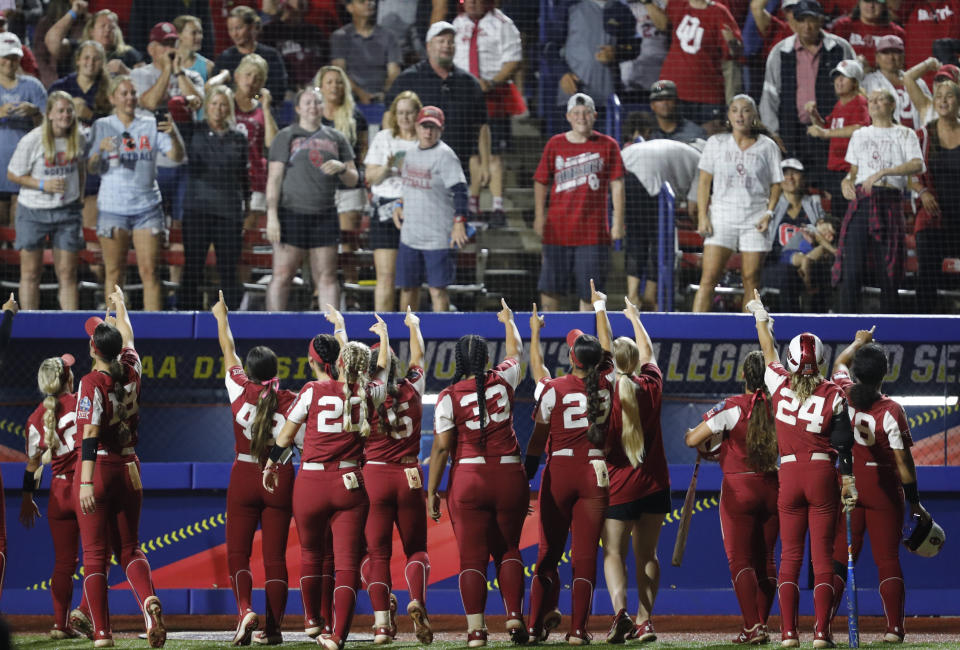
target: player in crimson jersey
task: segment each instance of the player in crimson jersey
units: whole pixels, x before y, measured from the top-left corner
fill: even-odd
[[[660,567],[656,551],[664,516],[671,508],[669,476],[662,438],[661,421],[662,375],[657,365],[650,338],[642,324],[637,307],[626,298],[625,314],[633,327],[635,339],[620,337],[613,342],[614,360],[618,376],[611,407],[606,451],[610,488],[610,501],[603,530],[604,572],[615,615],[607,637],[608,643],[621,643],[628,638],[650,643],[657,639],[651,617],[659,585]],[[626,612],[627,571],[625,560],[632,541],[636,565],[639,601],[635,626]],[[602,293],[595,303],[604,318]]]
[[[484,615],[487,591],[486,569],[491,557],[496,565],[499,586],[507,614],[506,627],[512,641],[520,645],[528,640],[522,613],[524,586],[524,570],[519,548],[520,536],[529,501],[529,490],[520,461],[520,450],[513,424],[514,391],[522,378],[521,366],[522,342],[510,309],[502,299],[498,320],[504,324],[506,333],[506,358],[491,370],[486,370],[489,355],[486,338],[475,335],[462,336],[456,344],[456,373],[452,383],[439,394],[435,412],[435,435],[431,456],[427,497],[429,514],[436,522],[441,518],[439,489],[444,469],[452,453],[453,463],[448,481],[447,503],[457,541],[460,561],[459,586],[468,625],[467,646],[472,647],[486,646],[487,636]]]
[[[781,540],[781,556],[778,590],[782,620],[781,646],[798,647],[800,643],[797,627],[799,592],[798,581],[808,527],[810,534],[810,553],[814,577],[814,648],[834,648],[830,627],[831,607],[834,595],[832,559],[836,520],[841,499],[845,508],[852,508],[858,499],[852,468],[853,435],[842,389],[821,375],[819,368],[823,361],[823,344],[815,335],[805,332],[794,337],[788,347],[786,368],[780,363],[772,330],[772,322],[756,291],[746,309],[755,315],[759,342],[767,365],[765,379],[775,417],[778,446],[780,457],[778,508]],[[838,459],[843,489],[838,489],[835,464]]]
[[[0,363],[2,363],[11,334],[13,318],[20,309],[13,292],[0,308],[2,315],[0,319]],[[2,594],[3,578],[5,571],[7,544],[6,546],[5,508],[4,500],[0,498],[0,594]],[[0,494],[4,493],[2,478],[0,478]]]
[[[753,350],[743,361],[744,393],[726,398],[705,414],[701,423],[686,433],[686,444],[703,452],[718,453],[720,466],[723,473],[720,502],[721,529],[734,589],[744,620],[744,627],[733,643],[758,645],[769,642],[767,623],[776,588],[776,570],[774,550],[779,528],[777,505],[778,492],[776,431],[770,408],[770,396],[764,384],[765,367],[763,353]],[[714,449],[719,437],[719,449]]]
[[[41,513],[32,497],[39,484],[35,477],[46,455],[53,474],[47,515],[54,547],[54,568],[50,583],[53,602],[54,624],[50,632],[50,639],[76,638],[90,629],[75,629],[68,620],[73,592],[73,576],[77,567],[77,547],[79,539],[78,515],[73,494],[73,479],[78,453],[76,442],[76,395],[73,391],[74,379],[71,368],[75,361],[73,355],[65,354],[60,357],[48,358],[42,362],[38,372],[38,385],[45,398],[28,418],[26,449],[28,459],[25,471],[19,520],[27,528],[32,528]],[[77,610],[87,621],[85,601]]]
[[[328,318],[336,320],[335,336],[320,334],[312,339],[308,349],[311,368],[316,378],[303,387],[287,415],[287,420],[277,437],[263,473],[263,486],[270,492],[276,491],[280,480],[280,465],[290,454],[290,447],[300,426],[306,422],[300,470],[294,485],[293,510],[301,546],[301,589],[306,619],[318,619],[322,568],[327,531],[332,531],[336,579],[333,600],[334,613],[331,634],[320,634],[316,642],[329,650],[342,650],[351,626],[360,580],[360,565],[363,530],[369,502],[360,468],[364,444],[371,431],[369,416],[384,400],[387,391],[381,379],[368,380],[370,349],[359,342],[347,342],[342,317],[328,306]],[[385,323],[377,316],[377,323],[369,328],[381,338],[377,368],[386,369],[389,357],[389,340]]]
[[[873,341],[873,331],[859,330],[854,341],[837,358],[834,364],[833,380],[845,390],[856,443],[853,448],[854,466],[859,499],[851,515],[851,530],[855,562],[862,550],[864,530],[869,531],[871,551],[878,569],[879,591],[887,623],[883,641],[900,644],[904,638],[904,582],[899,557],[905,496],[912,514],[929,521],[930,516],[920,503],[914,462],[911,451],[912,441],[905,413],[899,404],[880,392],[888,368],[887,353]],[[834,613],[842,600],[846,574],[846,520],[842,516],[838,522],[834,547]]]
[[[531,587],[529,635],[534,643],[545,640],[557,602],[559,591],[558,563],[565,548],[568,530],[573,532],[571,561],[573,572],[571,627],[566,639],[570,645],[585,645],[591,640],[587,630],[595,580],[599,544],[609,497],[609,483],[604,452],[614,375],[607,318],[598,310],[597,323],[599,339],[574,328],[567,336],[571,369],[569,374],[553,379],[546,375],[537,384],[536,424],[526,451],[525,466],[528,480],[535,476],[544,447],[549,452],[539,491],[540,539],[536,570]],[[590,281],[592,298],[599,295]]]
[[[392,593],[390,566],[393,542],[393,529],[396,524],[407,560],[404,572],[410,597],[407,610],[413,621],[418,641],[424,644],[432,643],[433,634],[426,611],[426,591],[430,566],[427,548],[426,509],[422,470],[418,461],[421,435],[422,397],[425,386],[424,370],[422,366],[424,346],[419,317],[408,308],[405,320],[410,336],[410,357],[407,374],[398,380],[399,360],[393,350],[389,350],[389,365],[386,375],[386,400],[370,414],[371,434],[365,446],[364,479],[370,503],[365,532],[368,555],[364,577],[374,611],[375,644],[390,643],[398,631],[390,613],[397,608]],[[369,374],[377,374],[379,359],[371,358]]]
[[[275,354],[269,347],[257,346],[248,351],[245,371],[237,352],[228,319],[228,310],[221,291],[219,300],[211,310],[218,323],[218,337],[226,370],[225,381],[232,411],[236,458],[232,468],[227,494],[227,519],[226,540],[229,574],[238,609],[238,620],[232,645],[250,645],[253,631],[259,627],[259,616],[253,611],[251,599],[253,584],[250,562],[253,538],[259,524],[262,529],[263,560],[265,577],[266,617],[263,631],[255,640],[268,646],[282,643],[281,626],[287,600],[288,588],[285,555],[289,526],[292,514],[293,468],[289,463],[280,467],[277,489],[271,493],[262,488],[261,470],[276,436],[286,421],[284,416],[296,397],[296,393],[278,388],[278,362]]]
[[[143,497],[139,460],[135,452],[141,392],[141,362],[134,346],[134,335],[120,286],[109,297],[116,311],[115,325],[94,316],[87,320],[85,328],[90,338],[90,354],[93,360],[92,371],[81,379],[77,397],[76,426],[83,436],[80,471],[75,472],[74,490],[77,496],[81,513],[79,523],[83,547],[84,581],[83,588],[90,608],[95,647],[113,647],[107,600],[108,542],[119,545],[119,560],[144,617],[148,641],[151,647],[162,647],[166,639],[161,604],[155,593],[149,563],[140,548],[138,530]]]

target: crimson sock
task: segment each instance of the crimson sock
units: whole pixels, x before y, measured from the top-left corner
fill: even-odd
[[[412,554],[408,559],[404,572],[409,591],[409,595],[412,600],[417,600],[426,606],[426,587],[429,580],[430,566],[429,557],[426,551]]]
[[[502,561],[498,569],[498,581],[501,594],[504,602],[507,619],[522,617],[523,598],[525,586],[524,582],[523,565],[519,557],[510,557]]]
[[[782,621],[781,627],[783,632],[792,632],[796,635],[797,629],[799,594],[798,584],[791,582],[786,583],[781,583],[778,587],[778,596],[780,604],[781,617]]]
[[[241,618],[247,610],[252,610],[252,573],[248,570],[240,570],[230,577],[237,604]]]
[[[63,630],[69,627],[68,621],[73,591],[72,571],[64,572],[55,570],[51,580],[51,593],[53,604],[54,624],[54,628]]]
[[[303,602],[304,618],[304,627],[307,628],[321,626],[327,623],[322,619],[321,607],[322,596],[321,596],[323,576],[312,575],[301,577],[300,584],[301,597]]]
[[[593,585],[590,581],[584,578],[574,578],[572,589],[571,626],[570,631],[577,636],[583,636],[587,630],[588,620],[592,603]]]
[[[334,575],[330,574],[324,574],[320,580],[320,608],[319,612],[324,622],[324,626],[332,627],[333,616],[334,614],[333,610],[334,592],[336,581]]]
[[[288,597],[288,584],[286,580],[273,578],[266,580],[264,587],[266,600],[266,620],[265,629],[271,632],[280,630],[281,628]]]
[[[459,575],[459,587],[464,609],[466,615],[481,614],[485,611],[485,607],[487,592],[486,578],[484,574],[476,569],[465,569]]]
[[[94,631],[95,639],[111,636],[110,620],[107,602],[107,583],[106,576],[102,573],[94,573],[85,575],[83,584],[84,594],[90,610],[90,616]]]
[[[529,614],[531,626],[542,626],[543,620],[545,613],[543,605],[550,587],[549,578],[536,573],[532,576],[530,591],[530,603]]]
[[[845,581],[839,574],[834,574],[832,580],[832,585],[834,591],[829,614],[831,621],[836,614],[840,605],[842,602],[845,589]]]
[[[350,630],[355,609],[356,599],[356,587],[359,582],[359,573],[355,571],[337,571],[337,582],[333,594],[334,619],[331,625],[334,636],[341,640],[346,640]]]
[[[822,632],[825,638],[831,638],[831,626],[830,626],[834,593],[832,578],[833,574],[829,574],[822,576],[815,576],[815,584],[813,596],[814,600],[815,621],[815,631]]]
[[[125,570],[127,579],[142,609],[144,600],[148,597],[155,594],[151,573],[150,565],[145,557],[141,552],[138,551],[127,564]]]
[[[904,635],[904,611],[905,591],[903,579],[899,577],[890,577],[880,581],[879,590],[887,623],[887,629],[901,635]]]
[[[755,571],[751,568],[744,568],[739,571],[733,581],[733,586],[744,620],[744,629],[751,629],[760,621],[758,609],[758,596],[759,590]]]
[[[758,614],[762,623],[766,624],[768,620],[776,594],[776,578],[768,577],[758,582],[757,603]]]

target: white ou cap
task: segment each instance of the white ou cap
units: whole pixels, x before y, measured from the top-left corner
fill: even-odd
[[[448,31],[455,33],[456,30],[452,24],[446,21],[439,21],[432,24],[429,28],[426,37],[426,42],[428,42],[435,37]]]
[[[782,170],[791,169],[799,171],[804,171],[804,166],[801,161],[795,158],[784,159],[781,163]]]
[[[15,33],[7,32],[3,32],[0,36],[0,58],[15,55],[23,58],[23,51],[21,42]]]
[[[592,111],[596,112],[595,104],[592,98],[588,95],[584,93],[576,93],[569,98],[567,104],[567,113],[571,112],[576,106],[586,106]]]
[[[799,3],[800,0],[783,0],[781,4],[781,9],[784,10],[794,6]]]
[[[831,72],[831,78],[837,74],[841,74],[849,78],[854,79],[859,82],[863,82],[864,74],[862,66],[856,61],[852,59],[844,59],[846,60],[841,60]]]
[[[820,374],[819,366],[824,362],[824,351],[822,341],[815,335],[807,331],[796,336],[790,341],[787,352],[786,367],[792,373],[798,373],[805,376]]]

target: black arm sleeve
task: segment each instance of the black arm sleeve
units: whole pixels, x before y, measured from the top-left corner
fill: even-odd
[[[5,352],[11,336],[14,313],[9,310],[5,310],[2,317],[2,323],[0,323],[0,363],[2,363]]]
[[[839,467],[841,474],[849,475],[853,473],[852,466],[852,450],[854,442],[853,432],[846,406],[844,406],[842,412],[832,417],[832,427],[830,441],[831,446],[838,452],[839,458]]]

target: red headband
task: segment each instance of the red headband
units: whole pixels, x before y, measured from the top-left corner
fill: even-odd
[[[319,353],[315,350],[313,338],[308,345],[308,356],[320,365],[323,370],[328,376],[333,377],[331,365],[320,357]]]
[[[573,329],[567,334],[566,341],[570,351],[571,360],[575,368],[584,369],[584,364],[576,357],[575,350],[575,342],[584,334],[582,330],[578,329]]]

